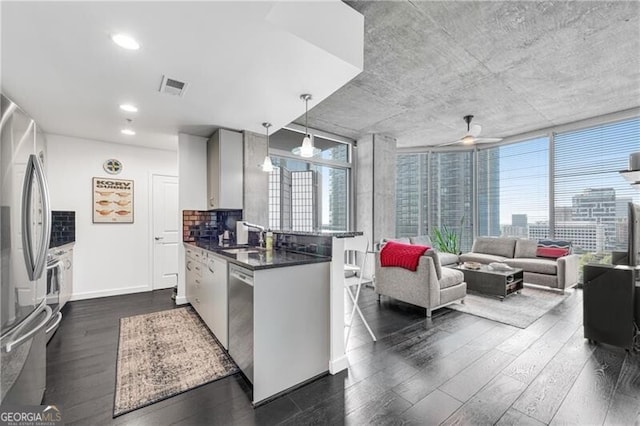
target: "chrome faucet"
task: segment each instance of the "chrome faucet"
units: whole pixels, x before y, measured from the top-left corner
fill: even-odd
[[[259,231],[259,245],[260,247],[264,247],[264,234],[266,230],[265,227],[247,222],[243,220],[243,225],[247,226],[247,227],[255,229]]]

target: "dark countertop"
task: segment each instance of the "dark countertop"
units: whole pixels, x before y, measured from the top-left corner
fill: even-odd
[[[232,247],[208,246],[204,244],[200,244],[185,242],[185,244],[193,245],[214,253],[226,259],[231,263],[253,270],[258,270],[285,267],[327,262],[331,262],[331,257],[279,250],[261,251],[258,253],[228,253],[224,251],[231,248],[237,248],[248,247],[244,245]]]
[[[249,247],[247,244],[222,244],[222,245],[210,243],[194,242],[184,242],[182,243],[193,246],[209,251],[216,252],[220,250]]]
[[[363,235],[363,231],[346,231],[348,232],[340,231],[315,231],[311,232],[297,231],[278,231],[274,231],[274,233],[293,235],[310,236],[326,237],[347,238]]]

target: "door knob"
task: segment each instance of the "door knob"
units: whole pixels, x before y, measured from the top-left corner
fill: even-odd
[[[157,241],[164,239],[162,238],[164,237],[160,237],[156,236],[155,239]]]

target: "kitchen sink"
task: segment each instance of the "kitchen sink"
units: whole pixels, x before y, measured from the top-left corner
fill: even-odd
[[[258,247],[245,247],[241,248],[230,249],[222,250],[226,253],[231,254],[252,254],[265,252],[265,249]]]

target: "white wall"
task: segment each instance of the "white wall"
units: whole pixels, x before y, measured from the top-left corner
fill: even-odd
[[[181,215],[183,210],[207,210],[207,138],[182,133],[178,133],[178,140],[179,195],[179,209]],[[185,279],[184,275],[185,267],[185,257],[184,246],[180,243],[178,253],[178,295],[175,303],[182,304],[187,303],[185,295]]]
[[[177,152],[146,148],[52,134],[48,134],[47,138],[48,170],[52,210],[72,210],[76,212],[76,243],[74,253],[74,279],[72,300],[84,299],[152,290],[151,264],[152,260],[150,218],[151,174],[177,175],[178,169]],[[102,169],[103,161],[114,157],[123,163],[123,171],[113,178],[134,180],[134,224],[92,224],[92,178],[110,176]]]

